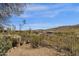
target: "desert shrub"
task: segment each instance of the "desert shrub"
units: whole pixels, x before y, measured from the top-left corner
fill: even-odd
[[[40,42],[40,46],[45,47],[49,47],[50,45],[49,41],[45,40],[41,40]]]
[[[11,36],[12,45],[13,47],[17,47],[23,44],[23,42],[21,38],[21,36],[17,35],[13,35],[13,37]]]
[[[40,46],[45,47],[49,47],[51,44],[50,40],[51,42],[50,36],[46,35],[42,34],[44,35],[40,35]]]
[[[0,38],[0,55],[5,55],[5,54],[10,48],[15,47],[16,47],[18,43],[21,43],[21,38],[20,40],[18,35],[2,35]]]
[[[17,47],[18,42],[19,43],[17,39],[13,39],[12,42],[12,47]]]
[[[0,38],[0,55],[5,55],[6,52],[11,48],[12,48],[12,42],[9,37],[7,40],[4,36],[4,38]]]
[[[60,32],[62,33],[58,33],[56,32],[50,39],[53,47],[57,49],[58,51],[63,52],[61,51],[65,52],[66,55],[79,55],[79,47],[78,49],[79,45],[79,36],[78,38],[76,34],[72,32],[69,32],[65,33],[67,32],[64,33]]]
[[[40,46],[43,47],[48,47],[50,45],[49,41],[49,37],[45,36],[47,35],[44,35],[40,34],[42,35],[38,34],[30,34],[30,39],[29,39],[31,43],[31,46],[34,48],[36,48]]]
[[[39,47],[40,40],[40,36],[38,35],[32,34],[30,37],[31,41],[31,45],[34,49],[35,48]]]

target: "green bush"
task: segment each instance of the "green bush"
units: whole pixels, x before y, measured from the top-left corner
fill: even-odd
[[[31,41],[31,45],[34,49],[35,48],[39,47],[40,41],[40,36],[38,35],[31,35],[30,37]]]
[[[11,48],[12,48],[12,42],[9,37],[7,40],[5,36],[4,38],[0,38],[0,55],[5,55],[6,52]]]

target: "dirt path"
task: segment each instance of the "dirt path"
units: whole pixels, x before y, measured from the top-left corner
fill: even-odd
[[[6,54],[8,56],[53,56],[62,55],[62,53],[56,51],[56,50],[49,48],[51,49],[44,47],[37,48],[35,49],[29,47],[31,46],[27,45],[24,45],[22,46],[10,49]]]

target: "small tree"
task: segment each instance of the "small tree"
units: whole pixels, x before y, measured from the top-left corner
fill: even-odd
[[[26,24],[26,20],[23,20],[21,24],[19,24],[19,30],[21,31],[23,26]]]

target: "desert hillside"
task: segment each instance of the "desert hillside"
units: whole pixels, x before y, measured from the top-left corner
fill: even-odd
[[[53,55],[51,56],[56,55],[63,55],[67,56],[68,54],[68,56],[73,55],[79,55],[79,31],[78,33],[79,29],[79,25],[75,25],[73,26],[64,26],[51,29],[43,30],[36,30],[20,31],[12,31],[0,30],[1,34],[0,32],[0,49],[1,47],[0,51],[0,55],[9,55],[7,56],[12,55],[23,55],[21,56],[26,55],[26,56],[30,55],[28,56],[33,55],[38,55],[36,56],[41,55],[41,56],[48,55],[50,56]]]

